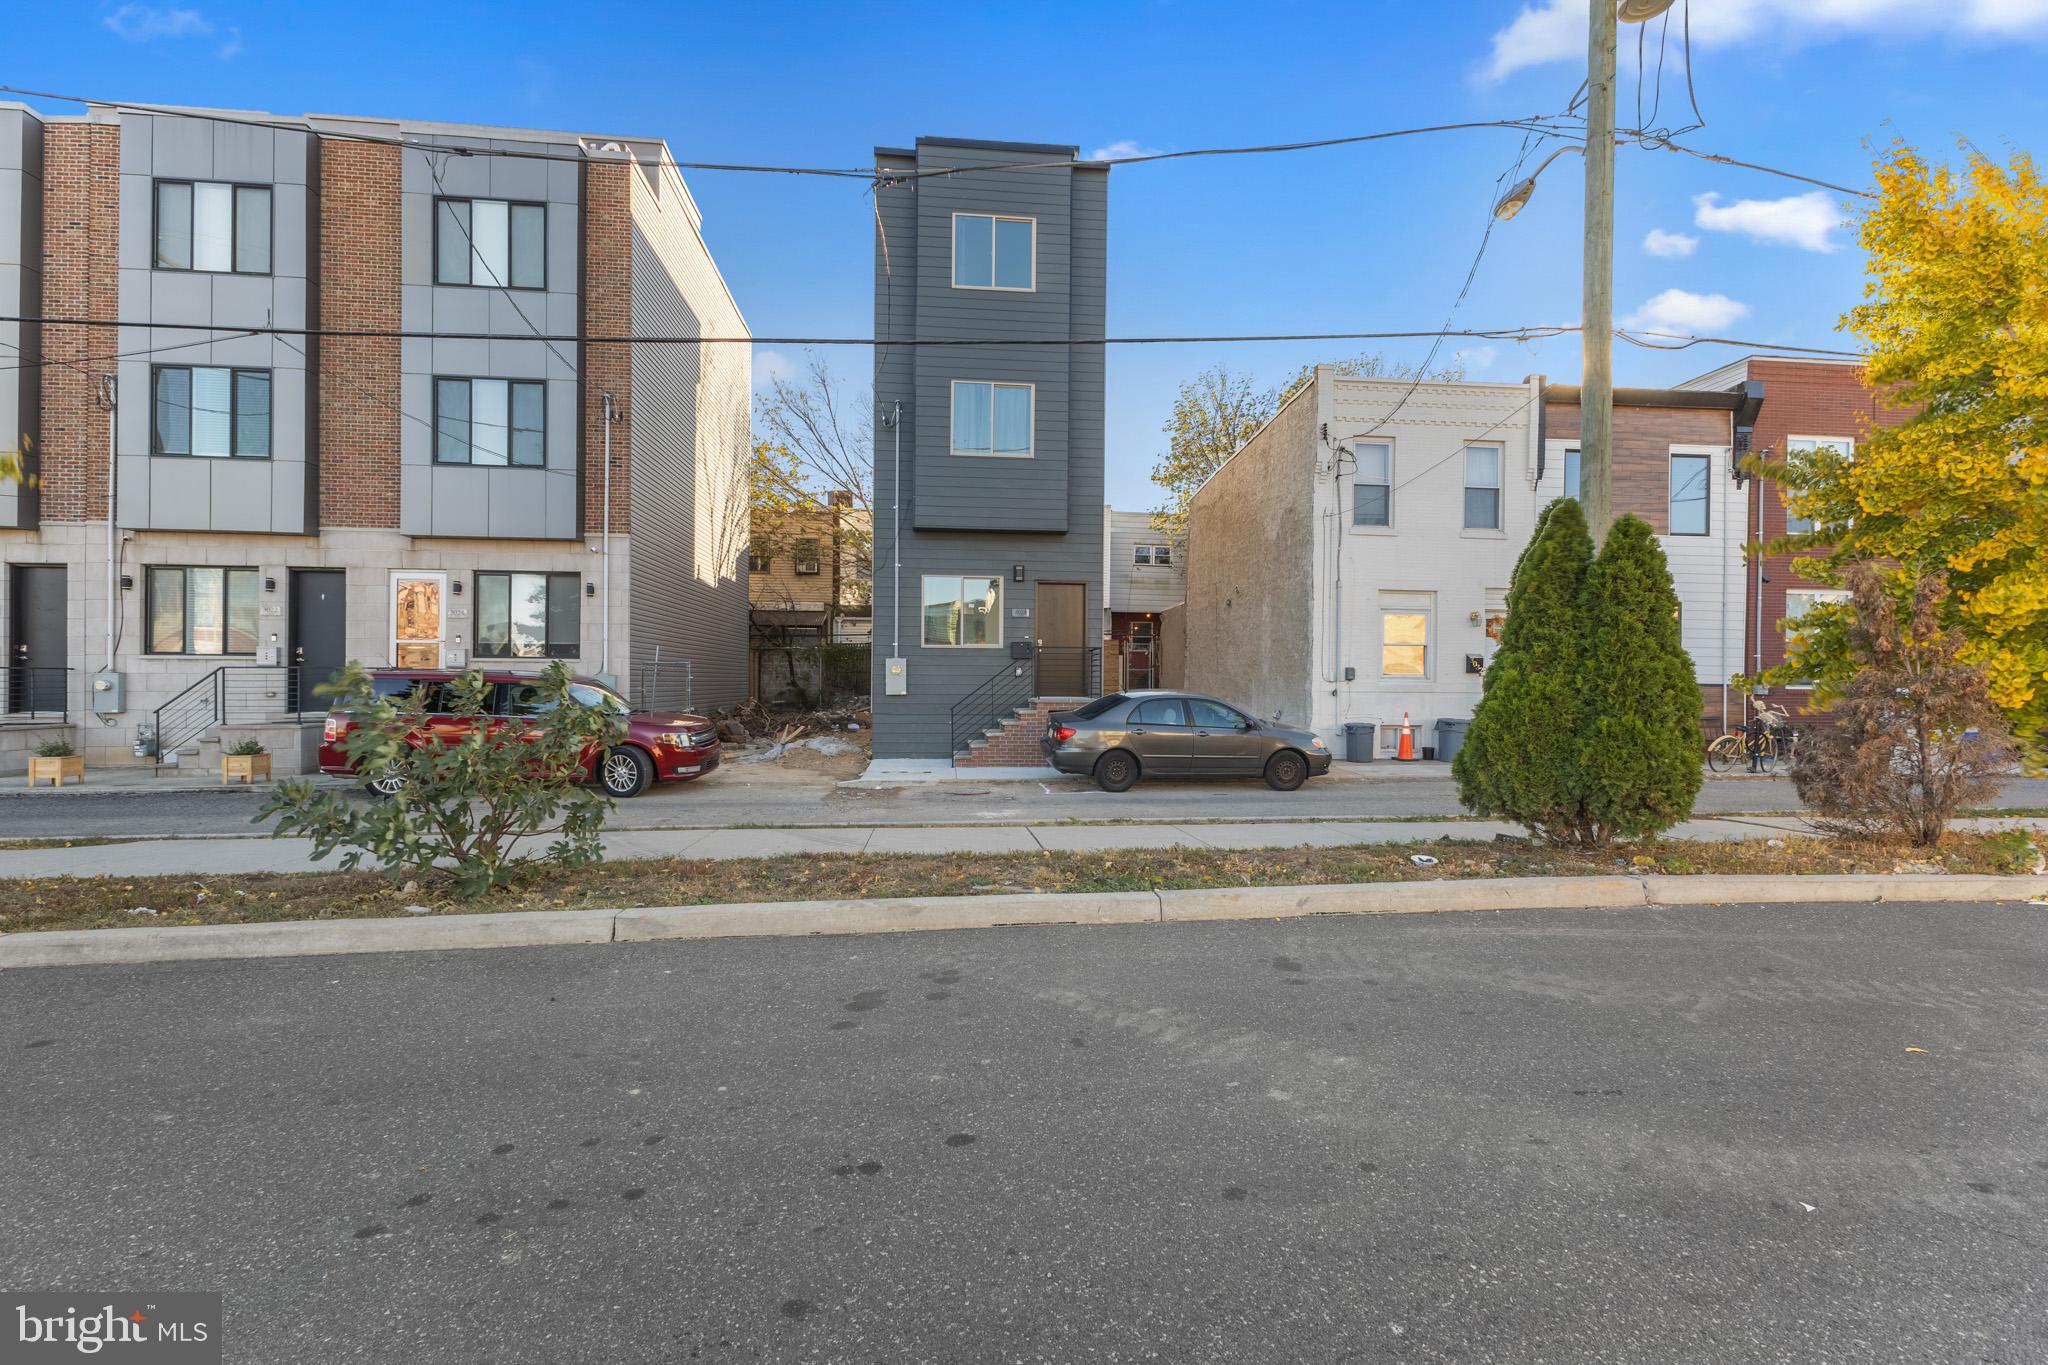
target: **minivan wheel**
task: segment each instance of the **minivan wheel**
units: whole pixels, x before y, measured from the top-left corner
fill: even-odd
[[[600,766],[600,780],[608,795],[622,800],[637,796],[652,783],[654,775],[651,760],[637,748],[622,746],[611,750],[604,757]]]
[[[1096,764],[1095,777],[1100,787],[1107,792],[1124,792],[1136,784],[1140,774],[1139,763],[1133,754],[1118,750],[1104,755]]]
[[[1291,751],[1275,754],[1266,764],[1264,775],[1267,785],[1276,791],[1291,791],[1300,787],[1308,776],[1307,762],[1300,755]]]
[[[374,779],[367,783],[367,788],[375,798],[389,798],[395,796],[406,787],[408,780],[403,774],[392,773]]]

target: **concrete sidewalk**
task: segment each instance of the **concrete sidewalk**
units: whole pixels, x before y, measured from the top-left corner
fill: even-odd
[[[676,857],[728,859],[833,853],[935,853],[980,854],[1175,848],[1237,850],[1395,843],[1449,838],[1482,841],[1525,833],[1519,826],[1480,819],[1290,823],[937,826],[864,826],[718,830],[690,829],[614,832],[605,838],[606,856],[613,860]],[[334,863],[313,863],[308,840],[249,837],[205,837],[0,852],[0,878],[290,873],[332,870]],[[1666,837],[1702,841],[1732,841],[1804,836],[1814,832],[1802,817],[1745,816],[1685,821]],[[1959,829],[2048,829],[2048,820],[1982,818],[1955,822]]]

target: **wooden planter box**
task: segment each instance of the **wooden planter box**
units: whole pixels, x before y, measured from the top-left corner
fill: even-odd
[[[84,778],[84,760],[82,755],[55,757],[31,756],[29,758],[29,784],[33,787],[46,778],[55,786],[61,786],[65,778],[76,777],[82,785]]]
[[[271,778],[271,755],[267,753],[246,755],[225,754],[221,754],[222,784],[226,785],[232,780],[239,779],[246,783],[252,783],[259,778],[266,781]]]

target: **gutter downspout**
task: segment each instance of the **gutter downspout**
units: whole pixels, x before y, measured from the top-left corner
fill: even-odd
[[[601,614],[600,641],[600,674],[609,677],[610,597],[609,593],[611,546],[611,426],[615,420],[614,399],[609,391],[602,395],[604,421],[603,444],[603,475],[600,590]]]
[[[119,607],[118,595],[119,587],[116,577],[118,534],[116,522],[117,470],[117,376],[110,373],[103,375],[108,418],[106,562],[107,606],[105,671],[112,672],[115,665],[116,620]]]
[[[900,400],[893,403],[889,422],[893,432],[894,444],[892,460],[892,591],[891,658],[900,658],[900,591],[901,569],[900,536],[901,487],[900,468],[901,435],[900,426]]]

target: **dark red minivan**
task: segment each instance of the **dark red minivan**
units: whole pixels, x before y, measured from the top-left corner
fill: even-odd
[[[608,750],[589,755],[589,777],[615,798],[635,797],[657,781],[696,779],[718,767],[722,750],[713,721],[691,713],[633,711],[620,695],[594,679],[578,677],[571,683],[571,696],[580,703],[610,707],[623,718],[625,737]],[[399,696],[425,688],[425,730],[414,738],[414,744],[460,737],[472,720],[452,713],[446,690],[462,673],[430,670],[379,670],[372,673],[373,687],[378,696]],[[480,669],[493,691],[489,709],[494,716],[531,721],[547,714],[538,680],[531,675]],[[354,724],[347,712],[333,710],[327,718],[318,757],[321,773],[352,777],[354,767],[339,745]],[[370,788],[387,794],[403,783],[403,777],[373,781]]]

